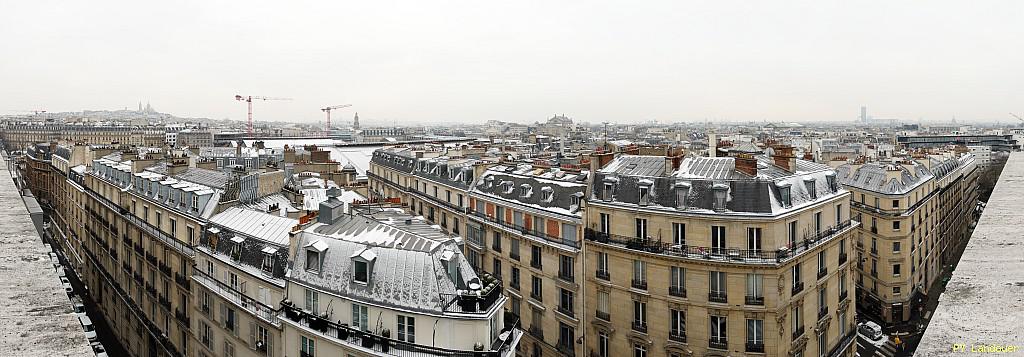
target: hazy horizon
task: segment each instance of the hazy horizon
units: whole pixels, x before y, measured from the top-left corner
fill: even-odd
[[[491,119],[522,123],[540,121],[559,113],[583,122],[671,122],[854,121],[863,104],[873,117],[931,122],[1014,121],[1007,112],[1019,112],[1024,93],[1019,19],[1024,3],[1014,1],[898,3],[881,1],[719,2],[566,3],[528,2],[486,4],[456,1],[441,3],[399,2],[346,3],[204,2],[161,3],[157,6],[135,2],[71,3],[42,1],[9,3],[0,17],[0,36],[5,39],[6,55],[0,61],[1,115],[33,110],[64,111],[134,109],[139,101],[151,103],[156,110],[184,117],[245,120],[246,105],[233,99],[235,94],[288,97],[294,100],[254,102],[255,121],[323,122],[322,106],[353,104],[332,114],[334,121],[350,120],[355,111],[364,123],[388,124],[482,122]]]

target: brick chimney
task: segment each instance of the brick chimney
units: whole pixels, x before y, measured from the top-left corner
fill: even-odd
[[[796,158],[793,152],[793,146],[781,144],[773,147],[774,152],[772,157],[776,166],[778,166],[790,172],[794,172],[795,170]]]
[[[739,154],[735,159],[735,169],[738,171],[753,177],[757,177],[757,161],[752,155],[748,154]]]

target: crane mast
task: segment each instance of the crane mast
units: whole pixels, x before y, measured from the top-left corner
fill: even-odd
[[[255,100],[292,100],[289,98],[269,97],[261,96],[251,96],[235,95],[235,100],[239,101],[243,101],[247,103],[248,108],[247,117],[247,132],[249,136],[253,136],[252,106],[252,102],[255,98]]]

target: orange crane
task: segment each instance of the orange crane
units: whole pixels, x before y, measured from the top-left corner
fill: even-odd
[[[326,112],[326,127],[328,131],[330,130],[331,126],[331,119],[330,114],[332,110],[337,109],[349,107],[353,106],[350,104],[345,104],[343,105],[338,105],[326,107],[320,109],[324,112]]]
[[[248,105],[247,130],[249,136],[253,135],[252,108],[252,102],[254,99],[259,100],[291,100],[291,98],[268,97],[260,96],[248,96],[236,95],[234,100],[247,102]]]

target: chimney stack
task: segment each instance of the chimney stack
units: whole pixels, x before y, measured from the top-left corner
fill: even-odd
[[[738,171],[753,177],[757,177],[757,161],[752,155],[748,154],[739,154],[735,159],[735,169]]]
[[[775,165],[780,167],[789,172],[795,172],[796,158],[793,153],[793,147],[789,145],[780,144],[773,147],[774,152],[772,156],[774,161]]]
[[[715,134],[716,133],[709,133],[708,136],[708,157],[713,157],[711,158],[717,157],[717,138]]]

